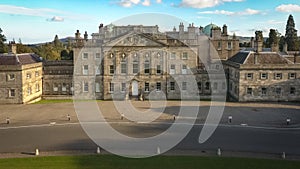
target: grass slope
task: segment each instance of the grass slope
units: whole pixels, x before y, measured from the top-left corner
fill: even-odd
[[[95,155],[91,156],[66,156],[40,157],[26,158],[4,159],[0,159],[0,168],[3,169],[142,169],[211,169],[300,169],[300,161],[275,160],[263,159],[237,158],[215,157],[207,157],[185,156],[161,156],[148,158],[136,159],[125,158],[116,156],[108,155],[100,155],[98,156]]]

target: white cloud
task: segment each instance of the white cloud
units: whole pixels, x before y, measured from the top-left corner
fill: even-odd
[[[151,4],[150,0],[143,0],[145,1],[141,4],[144,6],[150,6]]]
[[[205,8],[212,7],[222,4],[226,2],[241,2],[245,0],[182,0],[182,2],[178,5],[181,6],[185,7],[200,8]]]
[[[47,21],[58,22],[63,22],[64,20],[64,18],[57,16],[55,16],[49,19],[47,19]]]
[[[162,0],[156,0],[156,3],[162,3]]]
[[[38,16],[42,16],[43,17],[48,16],[48,17],[50,16],[54,13],[62,13],[62,11],[54,10],[55,9],[39,8],[28,8],[20,6],[8,5],[0,5],[0,13],[4,13],[8,14],[19,15]]]
[[[300,6],[295,4],[283,4],[281,5],[277,7],[276,6],[276,11],[283,12],[300,12]]]
[[[130,7],[139,3],[140,3],[140,0],[122,0],[119,2],[119,6],[120,5],[124,7]]]
[[[228,15],[232,15],[235,13],[233,12],[222,10],[216,10],[214,11],[208,11],[198,12],[201,14],[215,14]]]
[[[249,9],[247,9],[244,11],[236,13],[239,15],[254,15],[262,13],[261,12],[261,11],[248,8]]]
[[[266,22],[269,24],[277,25],[275,24],[283,24],[284,22],[283,21],[269,20]]]
[[[261,14],[261,11],[248,8],[249,9],[244,10],[246,11],[235,12],[222,10],[209,11],[197,12],[200,14],[210,14],[225,15],[229,16],[240,15],[252,15]]]

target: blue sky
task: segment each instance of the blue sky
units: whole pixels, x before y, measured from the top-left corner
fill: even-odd
[[[100,23],[107,25],[123,18],[144,13],[158,13],[167,14],[179,18],[172,21],[169,17],[149,16],[144,19],[135,19],[136,23],[116,22],[120,24],[143,24],[147,25],[156,23],[160,26],[161,30],[171,30],[175,25],[178,29],[179,21],[185,21],[189,23],[193,23],[197,26],[205,26],[211,22],[221,26],[227,23],[230,33],[234,32],[240,36],[254,36],[254,30],[264,30],[264,36],[268,36],[268,29],[273,28],[278,29],[278,31],[284,34],[286,22],[289,14],[293,14],[296,25],[296,29],[300,29],[300,0],[177,0],[173,1],[167,0],[110,0],[106,1],[98,0],[7,0],[1,0],[0,5],[0,26],[8,40],[21,38],[23,43],[34,43],[52,41],[56,34],[60,37],[74,36],[75,31],[78,29],[82,32],[86,31],[90,34],[97,31]]]

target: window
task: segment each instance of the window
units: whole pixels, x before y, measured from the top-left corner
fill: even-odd
[[[268,74],[266,73],[261,73],[260,75],[261,79],[268,79]]]
[[[247,73],[246,75],[246,79],[251,80],[253,79],[253,73]]]
[[[281,87],[276,87],[275,89],[275,93],[278,95],[282,94],[281,93]]]
[[[35,76],[38,77],[39,76],[39,72],[37,71],[35,71]]]
[[[110,74],[114,74],[114,65],[110,65],[109,68],[109,72]]]
[[[267,95],[267,88],[266,87],[262,87],[261,90],[261,95],[263,96]]]
[[[100,92],[100,84],[101,83],[97,82],[95,84],[95,92],[98,93]]]
[[[88,82],[84,82],[83,87],[83,92],[88,92],[89,91],[89,87]]]
[[[238,92],[238,87],[236,85],[234,88],[234,93],[237,94]]]
[[[175,82],[170,82],[170,89],[171,91],[175,91]]]
[[[246,93],[247,91],[247,95],[252,95],[253,93],[253,92],[252,88],[247,88]]]
[[[36,88],[36,92],[39,92],[40,90],[40,88],[39,83],[36,83],[35,88]]]
[[[161,74],[161,65],[157,65],[157,69],[156,72],[157,74]]]
[[[96,66],[95,70],[95,74],[98,75],[100,75],[100,66]]]
[[[232,43],[230,42],[228,42],[228,49],[232,49]]]
[[[15,89],[10,89],[9,92],[9,97],[15,97]]]
[[[224,82],[222,82],[222,89],[226,89],[226,83]]]
[[[83,53],[82,58],[83,59],[88,59],[88,53]]]
[[[219,83],[215,82],[213,84],[213,89],[216,90],[217,90],[218,86],[218,84]]]
[[[64,83],[62,85],[62,92],[66,92],[67,90],[67,85],[68,84]]]
[[[125,92],[126,90],[126,83],[121,83],[121,92]]]
[[[275,73],[275,77],[274,75],[275,79],[282,79],[282,73]]]
[[[202,92],[202,83],[201,82],[197,82],[197,86],[200,93]]]
[[[144,88],[145,92],[149,92],[150,88],[149,90],[149,83],[147,82],[145,82],[145,90]]]
[[[205,90],[210,90],[210,82],[206,82],[205,85]]]
[[[161,91],[161,84],[162,83],[158,82],[156,84],[156,89],[157,91]]]
[[[218,48],[216,49],[221,50],[222,48],[222,44],[219,40],[218,44]]]
[[[217,64],[216,66],[216,70],[219,70],[220,66],[220,65]]]
[[[182,90],[187,90],[187,82],[182,82]]]
[[[8,74],[7,78],[8,76],[8,80],[15,80],[15,74]]]
[[[149,61],[145,61],[144,66],[144,72],[145,74],[149,74],[150,72],[150,65]]]
[[[88,65],[84,65],[83,68],[83,75],[88,75]]]
[[[126,74],[127,72],[127,64],[123,62],[122,64],[121,62],[121,74]]]
[[[188,53],[187,52],[183,52],[182,57],[183,60],[187,60],[188,58]]]
[[[99,59],[100,57],[100,53],[96,53],[95,56],[96,59]]]
[[[109,90],[112,94],[114,91],[114,83],[110,83],[109,86]]]
[[[174,52],[172,52],[170,56],[170,59],[176,59],[176,53]]]
[[[296,73],[289,73],[289,79],[295,79],[296,77]]]
[[[27,79],[30,79],[31,77],[31,73],[27,73],[26,76]]]
[[[170,74],[175,74],[175,65],[173,63],[170,67]]]
[[[133,74],[137,74],[139,71],[139,67],[138,63],[133,63]]]
[[[182,74],[187,74],[187,66],[186,65],[182,65]]]
[[[32,93],[31,87],[28,87],[27,90],[27,95],[31,95]]]
[[[55,82],[53,85],[53,91],[56,92],[58,91],[58,86]]]
[[[294,87],[290,87],[290,93],[291,95],[295,95],[296,91],[296,88]]]

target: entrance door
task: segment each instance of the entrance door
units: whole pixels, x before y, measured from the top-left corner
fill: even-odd
[[[136,81],[132,81],[132,96],[138,96],[138,82]]]

